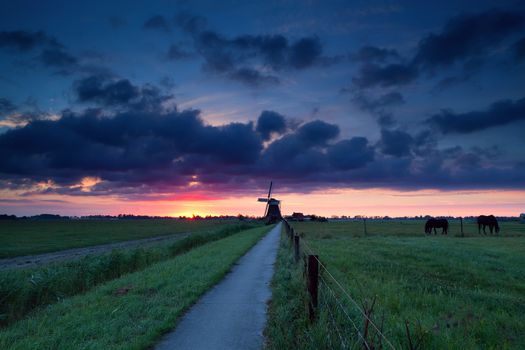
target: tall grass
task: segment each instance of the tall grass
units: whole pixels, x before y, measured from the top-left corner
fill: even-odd
[[[23,270],[8,270],[0,272],[0,325],[5,326],[23,317],[36,308],[54,303],[70,296],[85,292],[100,284],[128,273],[140,270],[150,265],[173,257],[209,242],[221,239],[259,225],[245,223],[225,227],[209,233],[200,233],[191,235],[168,245],[156,245],[145,249],[115,250],[109,254],[88,256],[79,260],[61,263],[42,268]]]
[[[162,334],[174,328],[178,320],[190,306],[196,302],[206,291],[223,278],[237,260],[268,232],[269,227],[264,226],[236,234],[201,246],[168,260],[154,264],[143,270],[129,274],[103,284],[84,294],[71,297],[42,309],[8,327],[0,329],[0,349],[106,349],[149,349],[161,338]]]

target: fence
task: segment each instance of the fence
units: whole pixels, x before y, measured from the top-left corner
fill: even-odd
[[[383,330],[384,322],[384,317],[379,325],[374,321],[373,316],[375,301],[360,305],[326,267],[304,238],[298,235],[288,221],[283,220],[286,234],[293,249],[294,260],[298,264],[303,258],[304,266],[304,273],[308,298],[308,316],[311,322],[318,322],[320,317],[331,326],[327,329],[327,341],[330,349],[350,349],[361,348],[370,350],[386,348],[395,349],[394,345],[385,335]],[[410,346],[411,350],[417,347]],[[409,332],[407,327],[408,336]]]

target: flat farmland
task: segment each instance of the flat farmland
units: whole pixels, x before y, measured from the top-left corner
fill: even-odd
[[[217,229],[223,226],[234,224],[237,220],[148,220],[143,220],[17,220],[0,222],[0,258],[4,258],[43,253],[75,248],[106,244],[124,241],[141,239],[159,236],[180,234],[190,232],[202,232]]]
[[[315,222],[290,222],[298,232],[306,231],[313,234],[315,232],[316,237],[328,236],[353,237],[364,236],[364,231],[365,223],[361,220],[354,220],[350,221],[330,221],[329,223]],[[368,236],[425,236],[424,229],[426,220],[372,220],[368,219],[366,222],[366,231]],[[500,231],[499,236],[507,237],[510,236],[525,236],[525,224],[522,224],[517,221],[499,221]],[[478,227],[475,221],[471,219],[466,219],[463,223],[463,232],[466,237],[481,237],[478,233]],[[449,236],[461,236],[461,226],[460,221],[456,219],[449,220]],[[437,235],[441,235],[441,229],[436,229]],[[490,236],[490,231],[488,227],[486,229],[487,236]],[[480,234],[483,235],[483,230]]]
[[[409,343],[418,344],[420,349],[480,349],[520,349],[525,343],[525,242],[525,225],[515,222],[502,222],[500,236],[479,235],[473,222],[465,222],[465,237],[459,237],[459,222],[451,222],[451,235],[426,236],[423,232],[424,221],[370,221],[366,222],[368,235],[364,236],[363,221],[317,223],[313,222],[291,222],[292,227],[302,236],[302,252],[318,254],[320,262],[327,268],[320,268],[319,313],[317,322],[310,326],[305,318],[304,303],[295,304],[285,300],[285,296],[291,293],[299,294],[304,290],[303,263],[293,263],[286,239],[279,258],[274,283],[274,300],[270,310],[271,319],[269,328],[270,348],[292,347],[306,349],[363,348],[363,342],[350,319],[354,321],[362,335],[364,331],[364,318],[349,296],[364,310],[374,304],[370,318],[382,331],[384,338],[370,325],[367,340],[377,347],[390,348],[387,340],[396,348],[411,348]],[[278,325],[290,321],[298,328],[291,334],[279,330]]]
[[[180,252],[167,259],[150,264],[141,269],[111,279],[80,293],[61,298],[56,302],[35,309],[23,318],[0,327],[0,349],[149,349],[161,338],[164,333],[173,329],[184,312],[208,290],[226,275],[234,263],[261,239],[272,228],[267,225],[235,232],[224,232],[219,239],[201,244]],[[8,291],[0,295],[0,316],[4,316],[1,307],[4,300],[9,297]],[[86,270],[91,267],[84,264],[75,270]],[[15,271],[18,280],[22,280],[21,271]],[[57,270],[52,270],[52,274],[61,273]],[[66,283],[72,278],[63,278]],[[59,287],[51,283],[48,287]],[[93,261],[84,261],[92,265]],[[28,292],[22,289],[23,295]]]

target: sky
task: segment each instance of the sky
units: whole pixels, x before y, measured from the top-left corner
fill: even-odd
[[[115,214],[178,215],[264,214],[264,205],[255,199],[266,195],[270,181],[274,183],[273,196],[282,200],[283,213],[301,212],[325,215],[517,215],[525,209],[525,2],[516,1],[468,1],[230,1],[0,1],[0,213],[23,215],[54,213],[66,215]]]

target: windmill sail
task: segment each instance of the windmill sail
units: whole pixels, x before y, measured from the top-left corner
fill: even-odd
[[[282,218],[280,210],[280,201],[276,199],[271,197],[272,191],[273,183],[271,180],[267,198],[258,198],[258,202],[265,202],[266,204],[264,217],[267,223],[274,223],[280,221]]]

